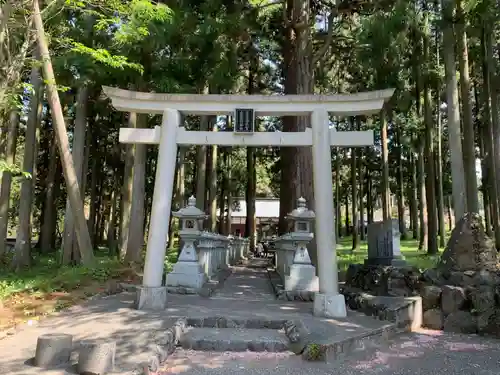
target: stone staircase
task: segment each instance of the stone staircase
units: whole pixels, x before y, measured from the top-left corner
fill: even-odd
[[[185,327],[182,334],[179,338],[179,345],[185,349],[220,352],[229,351],[242,352],[246,351],[259,352],[283,352],[289,350],[289,339],[286,334],[284,329],[286,320],[265,320],[254,318],[228,317],[206,317],[204,318],[187,318]]]

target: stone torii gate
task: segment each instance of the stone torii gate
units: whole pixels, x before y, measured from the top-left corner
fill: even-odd
[[[345,95],[215,95],[142,93],[103,86],[104,92],[111,100],[114,107],[121,111],[163,115],[162,125],[151,129],[121,128],[119,139],[120,143],[159,145],[157,165],[143,282],[138,292],[144,306],[155,307],[165,307],[167,300],[167,289],[162,285],[163,267],[168,237],[168,219],[170,215],[178,145],[265,146],[300,147],[312,147],[313,163],[313,180],[315,200],[318,204],[314,208],[316,215],[316,236],[318,251],[318,263],[319,291],[314,298],[314,315],[329,317],[346,317],[345,299],[339,292],[337,276],[338,272],[336,253],[335,225],[331,160],[331,147],[359,147],[373,145],[373,131],[338,131],[329,128],[329,114],[340,116],[368,115],[379,112],[393,93],[394,89]],[[198,131],[188,131],[180,125],[180,113],[196,115],[234,115],[236,110],[251,110],[254,116],[292,116],[311,115],[312,127],[303,132],[249,132],[245,133]]]

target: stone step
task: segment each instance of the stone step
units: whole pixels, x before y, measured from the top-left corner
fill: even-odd
[[[210,351],[221,352],[225,351],[240,352],[248,351],[257,352],[283,352],[288,350],[289,340],[283,332],[277,330],[267,329],[227,328],[201,328],[189,327],[183,334],[180,339],[180,343],[183,348],[202,351]]]

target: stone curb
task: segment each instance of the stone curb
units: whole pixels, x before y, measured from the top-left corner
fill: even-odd
[[[162,365],[164,365],[169,355],[174,353],[188,325],[188,320],[184,317],[178,318],[172,326],[161,333],[160,336],[155,338],[155,348],[153,353],[147,363],[142,363],[134,370],[130,372],[122,372],[119,374],[128,375],[150,375],[158,373]]]
[[[343,359],[345,355],[350,354],[356,351],[365,350],[367,346],[380,346],[387,342],[388,340],[401,331],[394,323],[380,328],[338,341],[328,341],[323,338],[315,340],[314,333],[300,320],[291,320],[284,323],[284,327],[285,333],[289,340],[289,349],[296,354],[301,356],[305,361],[319,361],[326,362]]]
[[[417,296],[409,297],[399,297],[375,296],[353,288],[342,287],[341,292],[345,297],[347,306],[351,309],[360,311],[369,316],[373,316],[378,319],[395,323],[398,328],[405,331],[412,331],[421,327],[423,314],[421,297]]]

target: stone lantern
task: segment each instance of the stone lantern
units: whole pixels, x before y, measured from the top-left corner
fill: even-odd
[[[205,276],[202,266],[200,265],[195,243],[201,237],[201,225],[207,216],[205,213],[196,207],[196,199],[192,195],[188,200],[188,206],[183,208],[178,211],[172,213],[173,216],[179,218],[181,230],[179,232],[179,236],[183,241],[183,246],[177,262],[174,266],[172,272],[167,275],[166,284],[172,292],[172,287],[176,287],[200,289],[205,281]]]
[[[290,213],[287,217],[293,224],[293,230],[290,234],[295,250],[293,263],[290,267],[290,274],[285,277],[285,291],[307,291],[314,292],[319,290],[319,283],[315,268],[311,263],[307,248],[307,244],[313,239],[314,235],[311,231],[311,224],[316,217],[314,212],[307,208],[305,199],[302,197],[297,200],[297,208]]]

